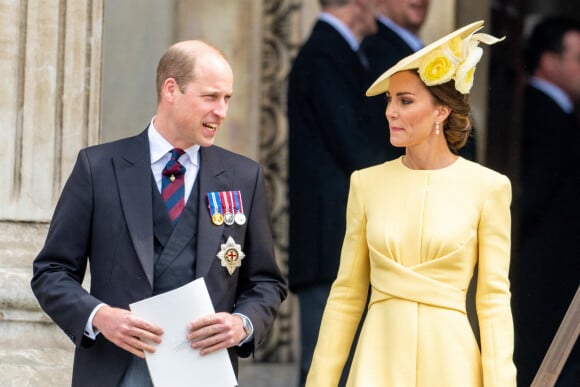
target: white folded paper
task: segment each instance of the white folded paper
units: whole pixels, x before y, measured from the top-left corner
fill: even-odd
[[[146,361],[154,387],[204,386],[221,387],[233,387],[238,385],[227,350],[220,350],[208,355],[201,356],[198,350],[192,349],[186,339],[188,323],[196,319],[215,312],[203,277],[174,290],[136,302],[130,305],[131,311],[140,317],[163,328],[164,332],[161,343],[157,345],[155,353],[146,353]]]

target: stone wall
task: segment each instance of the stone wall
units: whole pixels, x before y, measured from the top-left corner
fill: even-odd
[[[63,184],[81,147],[97,143],[100,111],[102,20],[103,0],[13,0],[0,2],[0,71],[3,75],[0,79],[0,165],[0,178],[3,183],[0,187],[0,386],[70,386],[70,371],[72,364],[72,343],[41,311],[30,289],[31,262],[41,247],[46,234],[50,217]]]
[[[61,386],[70,385],[70,378],[73,344],[47,316],[40,311],[30,288],[31,259],[41,247],[47,230],[47,224],[18,222],[0,222],[0,250],[2,255],[0,261],[0,386]]]

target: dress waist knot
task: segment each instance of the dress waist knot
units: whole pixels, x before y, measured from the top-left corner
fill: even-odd
[[[373,286],[369,307],[371,307],[374,303],[383,302],[393,298],[403,299],[419,303],[426,304],[438,307],[456,310],[465,314],[466,310],[465,301],[466,293],[462,290],[445,283],[430,278],[427,273],[415,271],[413,267],[406,267],[397,263],[393,260],[385,257],[380,263],[385,265],[385,270],[374,270],[372,275],[371,282]]]

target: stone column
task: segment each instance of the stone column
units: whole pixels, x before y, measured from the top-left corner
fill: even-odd
[[[102,19],[103,0],[4,0],[0,4],[0,129],[2,136],[0,143],[0,250],[0,386],[52,385],[57,386],[69,385],[73,346],[40,309],[30,289],[31,262],[42,245],[55,204],[80,148],[97,143],[99,135]]]

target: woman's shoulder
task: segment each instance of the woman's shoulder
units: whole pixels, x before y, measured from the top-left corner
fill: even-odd
[[[460,173],[462,176],[462,178],[493,184],[505,185],[510,183],[509,178],[505,175],[497,171],[476,162],[465,159],[460,157],[458,161],[460,161],[461,165]]]
[[[505,175],[488,167],[472,161],[464,159],[460,159],[461,163],[457,177],[462,182],[462,186],[471,191],[474,196],[488,197],[490,195],[499,195],[509,197],[511,197],[511,191],[512,189],[510,179]]]
[[[398,182],[405,178],[404,177],[405,172],[402,166],[401,158],[397,158],[386,162],[358,170],[357,170],[352,173],[350,182],[352,187],[357,187],[363,191],[376,190],[381,190],[387,187],[393,187],[399,185]]]

